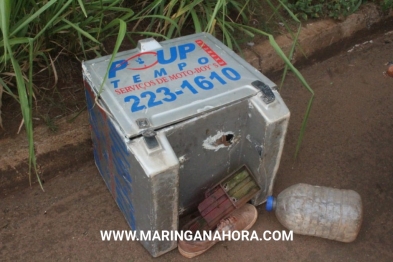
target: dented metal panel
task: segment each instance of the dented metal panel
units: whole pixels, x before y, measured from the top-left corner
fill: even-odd
[[[204,200],[206,190],[215,186],[245,164],[260,189],[252,200],[255,205],[263,203],[272,190],[282,151],[289,118],[289,112],[272,82],[209,34],[198,34],[159,43],[150,39],[140,41],[137,49],[119,53],[113,64],[109,65],[109,56],[85,62],[83,66],[83,72],[94,151],[95,162],[107,186],[132,229],[148,231],[178,230],[179,216],[195,211],[199,203]],[[155,257],[176,248],[177,241],[141,241],[142,245]],[[96,99],[107,69],[109,76],[98,99]],[[247,192],[248,180],[238,186]],[[234,190],[243,195],[242,190]],[[95,99],[99,106],[94,106]]]

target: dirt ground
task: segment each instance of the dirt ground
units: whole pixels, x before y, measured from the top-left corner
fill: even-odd
[[[280,92],[291,112],[291,119],[281,163],[274,188],[275,196],[287,187],[300,182],[316,185],[356,190],[363,199],[364,217],[358,238],[352,243],[342,243],[309,236],[294,235],[293,241],[233,242],[221,242],[204,254],[193,260],[198,261],[393,261],[393,78],[384,78],[382,73],[386,68],[383,63],[393,59],[393,32],[374,39],[365,38],[352,50],[306,68],[301,71],[316,93],[306,132],[299,156],[294,160],[294,153],[301,122],[310,95],[294,76],[289,76]],[[54,178],[45,183],[45,194],[36,186],[0,197],[0,261],[187,261],[176,249],[154,260],[138,242],[102,242],[100,236],[100,230],[129,230],[128,225],[109,193],[93,162],[93,155],[90,148],[91,158],[81,166],[58,171]],[[265,206],[261,204],[258,208],[259,216],[253,228],[260,236],[266,230],[284,230],[273,214],[264,210]]]

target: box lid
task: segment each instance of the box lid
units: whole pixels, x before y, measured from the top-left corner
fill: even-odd
[[[250,84],[258,79],[271,88],[275,85],[272,82],[210,34],[200,33],[161,42],[158,42],[151,38],[139,41],[136,49],[118,53],[109,68],[108,77],[100,94],[100,100],[123,131],[126,137],[131,138],[140,135],[142,131],[148,128],[155,130],[169,125],[207,112],[257,94],[261,90]],[[84,78],[89,84],[93,90],[97,94],[107,71],[111,55],[83,62],[82,66]]]

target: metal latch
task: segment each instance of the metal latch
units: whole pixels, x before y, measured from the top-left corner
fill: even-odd
[[[158,140],[157,140],[156,136],[156,132],[152,129],[147,129],[143,131],[142,130],[142,135],[146,144],[149,149],[153,149],[159,146]]]
[[[251,83],[252,85],[260,90],[261,90],[262,94],[262,99],[266,104],[270,104],[271,103],[275,100],[275,96],[271,88],[267,85],[261,81],[259,80],[257,80]]]

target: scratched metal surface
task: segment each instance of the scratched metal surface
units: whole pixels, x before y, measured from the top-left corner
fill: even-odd
[[[178,171],[179,167],[178,161],[169,144],[160,139],[161,150],[157,150],[154,156],[145,155],[147,149],[142,137],[131,140],[124,137],[115,122],[110,118],[98,107],[94,106],[94,95],[88,85],[86,85],[86,95],[92,134],[94,158],[96,165],[108,188],[130,227],[134,230],[150,231],[177,230],[178,220]],[[141,241],[142,245],[154,256],[158,256],[175,248],[178,243],[171,241]],[[166,162],[161,165],[151,163],[162,161]]]

